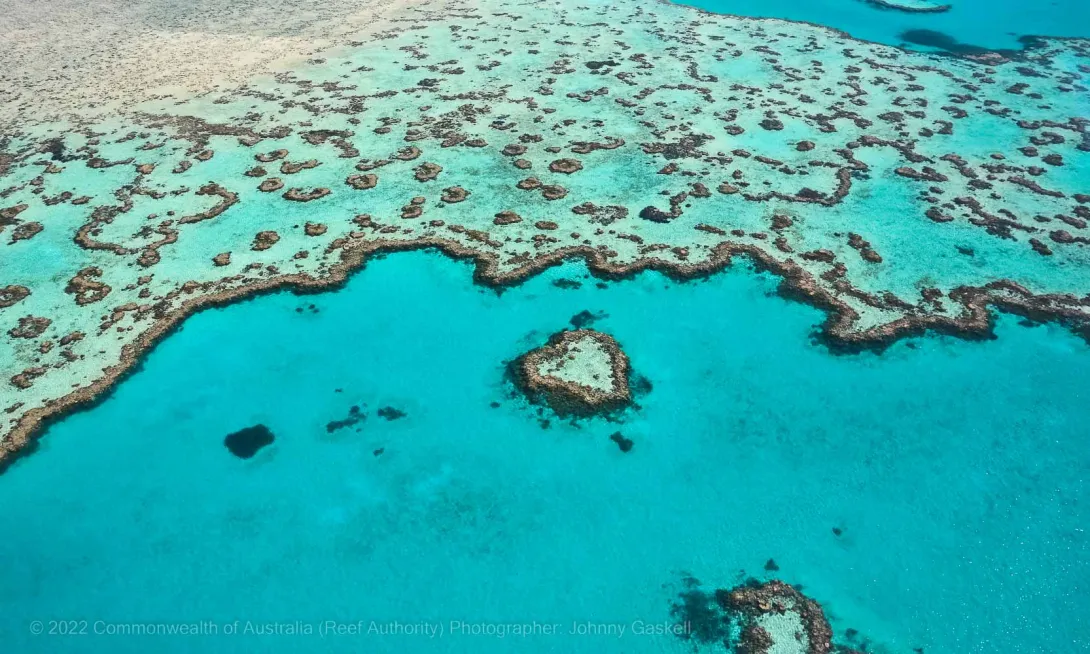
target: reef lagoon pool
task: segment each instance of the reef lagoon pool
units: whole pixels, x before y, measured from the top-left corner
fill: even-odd
[[[1090,384],[1090,346],[1061,328],[999,315],[995,340],[974,342],[935,335],[901,341],[882,354],[837,356],[811,341],[823,313],[775,294],[779,279],[742,263],[700,282],[675,283],[654,272],[602,285],[573,261],[501,293],[471,284],[472,268],[434,253],[413,252],[373,261],[337,292],[300,296],[284,292],[197,314],[163,342],[104,402],[48,428],[37,452],[13,465],[1,480],[0,638],[11,652],[493,651],[656,652],[722,651],[710,593],[750,578],[787,578],[824,607],[839,643],[872,652],[1076,652],[1090,647],[1090,624],[1077,618],[1089,600],[1090,548],[1085,501],[1090,460],[1085,390]],[[615,420],[559,421],[513,393],[505,363],[577,318],[616,337],[645,383],[634,407]],[[247,460],[224,447],[225,434],[264,424],[276,440]],[[202,636],[115,635],[133,622],[207,624]],[[88,635],[35,635],[27,627],[34,621],[87,620]],[[558,624],[556,634],[500,635],[505,624]],[[317,635],[328,622],[347,628],[362,621],[363,634]],[[618,431],[633,442],[626,453],[609,437]]]
[[[1082,0],[1050,0],[1044,3],[1025,0],[953,0],[931,3],[909,0],[900,4],[948,6],[949,10],[941,12],[905,12],[885,6],[881,0],[686,0],[686,4],[711,12],[809,22],[842,30],[859,39],[932,52],[969,53],[991,50],[1021,50],[1024,44],[1019,39],[1032,36],[1090,37],[1090,5]]]

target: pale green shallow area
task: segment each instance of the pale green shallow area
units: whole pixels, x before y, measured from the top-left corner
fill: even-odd
[[[767,631],[772,638],[773,644],[768,650],[768,654],[806,654],[808,647],[803,624],[796,612],[788,611],[781,614],[772,613],[758,618],[758,624]]]
[[[1032,294],[1068,294],[1040,301],[1046,308],[1085,312],[1079,300],[1090,286],[1085,246],[1088,179],[1087,43],[1079,40],[1055,41],[1015,62],[957,60],[860,42],[816,26],[703,14],[686,7],[637,0],[605,3],[437,3],[412,12],[383,38],[323,54],[289,73],[197,98],[164,98],[103,124],[25,122],[0,143],[0,207],[10,214],[2,233],[0,287],[23,286],[30,295],[0,311],[0,332],[11,333],[27,315],[50,320],[42,332],[0,342],[2,433],[28,426],[27,414],[101,378],[146,331],[180,318],[200,299],[263,284],[336,277],[342,262],[378,246],[436,243],[489,261],[491,275],[519,276],[539,259],[577,253],[615,270],[648,262],[685,271],[715,259],[714,247],[727,242],[795,275],[840,305],[846,333],[870,333],[903,318],[964,317],[965,309],[949,292],[1009,278]],[[80,270],[110,293],[81,307],[73,280]],[[309,202],[288,201],[286,190],[330,189],[331,193]],[[895,170],[932,168],[942,182],[913,181]],[[356,190],[345,179],[367,173],[377,175],[375,188]],[[425,161],[442,167],[435,180],[417,181],[416,170]],[[238,200],[217,216],[193,220],[225,200],[210,190]],[[252,249],[258,232],[273,231],[279,239],[267,249]],[[551,162],[574,158],[582,167],[569,173],[550,170]],[[259,183],[275,176],[285,183],[277,192],[260,192]],[[254,155],[287,149],[285,158],[259,164]],[[11,238],[35,222],[43,229],[24,241]],[[461,202],[443,201],[456,186],[469,192]],[[532,177],[561,197],[550,199],[526,179]],[[410,161],[395,156],[410,145],[422,151]],[[495,224],[501,212],[514,212],[521,222]],[[982,296],[1010,299],[1010,290],[990,290]],[[290,165],[311,160],[319,165],[292,172]],[[851,187],[839,203],[833,193],[849,181]],[[230,252],[230,263],[214,266],[213,257]],[[1033,250],[1031,237],[1048,248],[1048,256]],[[945,223],[924,215],[937,206]],[[1014,179],[1040,184],[1037,193]]]
[[[563,355],[555,358],[547,358],[541,361],[537,368],[538,373],[544,376],[552,377],[568,383],[586,386],[601,392],[611,392],[614,386],[612,375],[612,358],[608,350],[592,336],[585,336],[569,343]]]

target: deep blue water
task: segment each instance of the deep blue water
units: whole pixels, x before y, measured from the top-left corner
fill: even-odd
[[[987,49],[1020,49],[1019,36],[1043,36],[1090,37],[1090,4],[1084,0],[1047,0],[1040,2],[1029,0],[945,0],[953,7],[947,12],[936,14],[913,14],[878,8],[864,0],[686,0],[681,4],[689,4],[712,12],[761,17],[770,17],[810,22],[837,28],[861,39],[924,50],[940,51],[949,46],[935,47],[924,42],[911,43],[902,36],[906,31],[925,30],[944,35],[961,47],[970,46]]]
[[[774,296],[776,279],[741,267],[697,283],[673,284],[653,272],[599,289],[577,263],[553,270],[501,295],[470,284],[470,267],[433,254],[409,252],[373,262],[337,293],[299,297],[286,292],[199,314],[161,344],[106,402],[49,428],[40,450],[0,476],[0,641],[5,652],[468,652],[515,651],[610,652],[693,651],[674,635],[568,636],[571,621],[661,624],[688,573],[710,590],[755,575],[774,557],[779,573],[824,605],[838,634],[855,628],[875,652],[1076,652],[1090,649],[1090,536],[1085,532],[1088,512],[1090,347],[1061,329],[1000,318],[997,341],[967,342],[945,337],[914,338],[880,355],[832,356],[809,340],[821,313]],[[504,361],[540,343],[582,310],[605,312],[594,326],[615,336],[653,388],[622,423],[543,424],[503,381]],[[233,621],[318,626],[326,622],[442,623],[443,636],[222,635]],[[557,623],[564,635],[500,638],[449,633],[451,620],[480,624]],[[219,636],[95,636],[133,622],[175,623],[214,622]],[[278,439],[251,460],[236,459],[222,444],[225,434],[260,422]],[[32,635],[34,620],[87,620],[88,636]],[[325,424],[348,416],[351,405],[364,405],[365,421],[329,434]],[[607,436],[618,429],[635,442],[625,455]],[[393,422],[375,415],[387,404],[407,413]],[[561,276],[585,282],[575,290],[552,285]]]

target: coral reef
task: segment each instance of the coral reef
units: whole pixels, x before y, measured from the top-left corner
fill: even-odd
[[[741,632],[736,651],[745,654],[768,654],[772,652],[797,652],[801,654],[827,654],[833,651],[832,631],[820,605],[787,584],[777,580],[761,584],[745,585],[729,590],[716,591],[716,599],[725,611],[738,616]]]
[[[518,358],[513,365],[513,376],[518,386],[531,400],[544,402],[559,415],[587,416],[622,409],[631,403],[632,398],[628,383],[629,365],[628,358],[614,339],[607,334],[587,329],[555,333],[545,346],[531,351]]]
[[[691,627],[682,637],[706,645],[719,644],[727,651],[746,654],[860,654],[853,649],[833,643],[833,631],[820,604],[802,593],[799,589],[776,579],[763,582],[751,578],[737,587],[706,592],[696,578],[685,576],[684,587],[671,609],[671,615]],[[779,566],[771,559],[764,565],[767,571],[779,570]],[[852,642],[858,634],[849,628],[844,634]]]
[[[258,424],[227,435],[224,440],[224,444],[230,452],[238,458],[249,459],[256,455],[258,451],[273,443],[275,439],[273,434],[264,424]]]

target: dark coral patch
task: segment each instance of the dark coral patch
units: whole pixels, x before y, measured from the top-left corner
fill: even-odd
[[[602,312],[593,313],[588,310],[584,310],[579,313],[574,315],[568,322],[576,329],[582,329],[591,326],[598,320],[606,317],[606,313]]]
[[[434,180],[440,173],[444,169],[440,165],[430,162],[425,162],[414,169],[414,177],[417,181],[424,182]]]
[[[366,414],[362,412],[361,407],[357,405],[353,405],[349,410],[349,415],[345,418],[328,422],[325,428],[327,433],[332,433],[338,430],[354,426],[366,419]]]
[[[345,181],[346,184],[357,190],[365,190],[373,188],[378,184],[378,176],[374,174],[352,174],[347,177]]]
[[[30,295],[30,290],[24,286],[16,285],[8,285],[0,289],[0,308],[4,308],[12,306]]]
[[[616,432],[610,435],[610,440],[617,444],[622,453],[627,453],[633,449],[634,442],[619,432]]]
[[[465,200],[470,194],[470,192],[459,186],[450,187],[442,190],[441,201],[447,203],[457,203]]]
[[[227,435],[224,440],[224,444],[231,453],[237,457],[244,459],[252,458],[260,450],[274,442],[275,438],[272,432],[262,423]]]
[[[565,158],[556,160],[550,163],[549,168],[552,172],[558,173],[569,174],[579,171],[583,167],[580,161],[572,158]]]
[[[259,184],[258,189],[263,192],[273,192],[283,188],[284,184],[283,181],[278,178],[268,178]]]
[[[707,592],[700,588],[700,581],[688,576],[685,580],[687,588],[679,594],[678,598],[671,606],[670,613],[679,623],[688,626],[687,633],[678,635],[682,638],[704,644],[725,643],[730,635],[730,621],[720,608],[713,593]]]
[[[391,406],[385,406],[377,410],[377,415],[389,421],[400,419],[407,416],[405,412]]]

